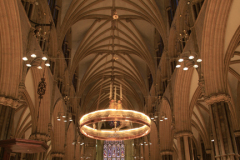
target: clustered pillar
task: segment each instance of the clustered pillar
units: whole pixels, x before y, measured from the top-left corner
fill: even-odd
[[[196,155],[194,155],[193,148],[192,136],[193,136],[191,132],[181,132],[177,134],[176,135],[178,147],[178,152],[179,160],[193,160]]]
[[[234,136],[230,115],[229,107],[227,102],[218,102],[210,105],[210,114],[212,129],[214,140],[212,140],[212,147],[214,151],[214,156],[216,160],[234,160],[238,159],[238,152],[236,142],[239,138],[235,139],[235,134]]]
[[[173,151],[163,151],[161,152],[162,160],[173,160]]]

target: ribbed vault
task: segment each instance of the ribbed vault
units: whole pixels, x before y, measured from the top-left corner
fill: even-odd
[[[108,106],[109,88],[110,83],[117,87],[117,99],[119,99],[119,89],[120,83],[123,87],[123,103],[125,108],[142,110],[144,103],[144,98],[148,95],[149,88],[147,80],[151,73],[154,85],[156,78],[156,68],[154,42],[155,31],[162,36],[164,43],[166,43],[166,35],[165,28],[162,17],[157,6],[154,1],[145,0],[143,1],[131,0],[133,1],[125,0],[118,1],[114,0],[82,0],[80,1],[73,1],[68,3],[69,7],[63,14],[62,24],[59,30],[60,35],[59,44],[63,42],[65,36],[70,28],[73,36],[72,37],[71,63],[69,73],[70,78],[77,74],[79,83],[76,95],[82,98],[82,103],[84,107],[84,111],[91,111],[96,109],[98,102],[100,108],[105,108]],[[118,15],[118,19],[114,19],[112,15]],[[100,91],[101,93],[99,98]]]

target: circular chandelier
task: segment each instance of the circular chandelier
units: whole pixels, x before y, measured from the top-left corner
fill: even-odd
[[[99,110],[86,114],[80,119],[80,129],[81,133],[90,138],[101,140],[125,140],[138,138],[146,135],[150,132],[151,120],[148,116],[143,113],[137,111],[131,110],[126,110],[122,109],[122,103],[120,100],[116,103],[116,86],[115,88],[115,96],[114,100],[111,100],[110,101],[109,109]],[[99,128],[96,127],[96,124],[100,123],[104,123],[106,122],[115,124],[113,126],[107,129],[103,129]],[[132,124],[136,125],[135,126],[134,128],[126,128],[126,126],[133,126]],[[120,97],[122,97],[122,93],[121,86],[120,87]],[[110,96],[109,98],[111,99],[111,84],[110,87]]]

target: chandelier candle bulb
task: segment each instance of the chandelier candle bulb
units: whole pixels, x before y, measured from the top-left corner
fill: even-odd
[[[197,68],[198,68],[198,65],[196,64],[192,67]]]
[[[182,62],[184,61],[183,58],[181,58],[177,61]]]
[[[46,63],[45,66],[49,67],[51,65],[48,63]]]
[[[197,62],[202,62],[202,59],[197,59]]]
[[[26,57],[21,58],[24,60],[22,61],[27,61],[29,59]]]
[[[46,61],[47,59],[48,58],[44,56],[43,58],[42,56],[42,60]]]
[[[31,64],[26,64],[27,67],[31,67]]]
[[[188,67],[184,67],[183,70],[186,70],[184,71],[188,70]]]
[[[115,85],[115,89],[114,92],[115,90],[114,97],[115,102],[116,100],[116,87]]]
[[[189,58],[190,59],[194,59],[194,56],[190,55]]]
[[[176,68],[180,68],[182,66],[180,65],[176,65]]]
[[[42,67],[40,66],[36,67],[39,69],[42,69]]]
[[[32,59],[33,58],[36,58],[37,57],[36,54],[31,54]]]
[[[110,83],[110,93],[109,98],[111,101],[112,97],[112,83]]]
[[[120,100],[122,100],[122,84],[120,84]]]

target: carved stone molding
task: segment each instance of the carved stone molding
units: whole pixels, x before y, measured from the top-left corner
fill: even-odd
[[[64,153],[58,152],[52,152],[51,154],[52,158],[55,157],[63,158],[64,157]]]
[[[183,131],[179,132],[176,132],[174,137],[176,138],[179,137],[185,136],[192,137],[193,135],[194,134],[190,131]]]
[[[220,102],[224,101],[225,102],[229,102],[231,98],[229,95],[225,94],[216,94],[218,95],[213,95],[205,98],[205,102],[209,105]]]
[[[173,153],[173,151],[171,150],[163,150],[159,153],[162,155],[172,155]]]
[[[20,107],[20,106],[24,104],[18,100],[10,98],[5,98],[7,97],[0,96],[0,104],[6,106],[8,106],[15,109],[16,108]]]
[[[210,149],[206,149],[206,154],[211,154],[211,150]]]
[[[240,137],[240,131],[238,130],[239,131],[234,131],[235,138],[236,137]]]
[[[35,140],[37,140],[45,142],[49,141],[51,139],[50,136],[46,134],[36,133],[37,134],[32,134],[30,137],[30,139]]]

